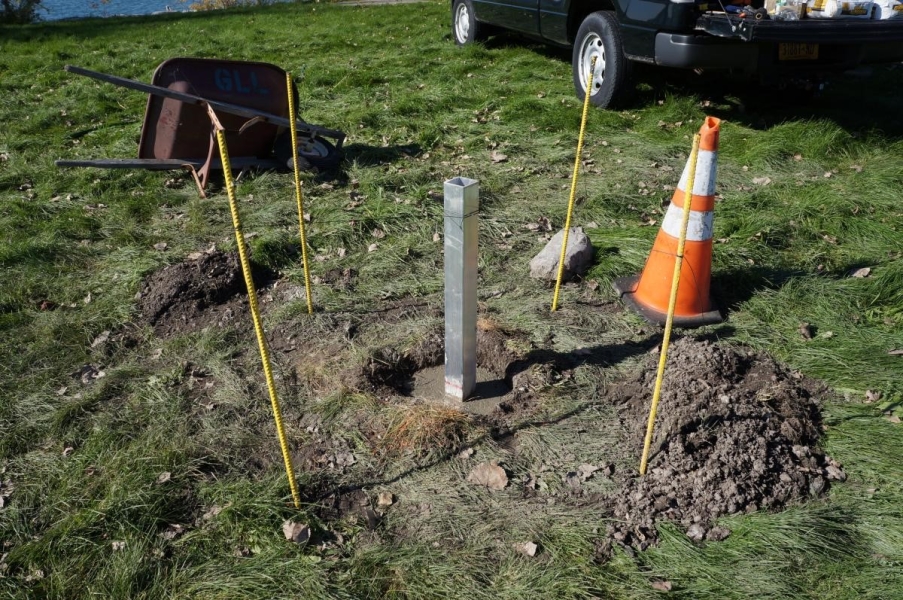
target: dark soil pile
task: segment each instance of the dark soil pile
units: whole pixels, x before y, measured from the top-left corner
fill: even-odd
[[[158,336],[166,337],[212,325],[221,327],[232,324],[246,312],[242,307],[248,303],[243,276],[237,253],[212,252],[198,258],[167,266],[153,273],[145,279],[137,305],[146,322],[153,326]],[[272,274],[264,269],[253,267],[255,284],[259,286],[271,278]]]
[[[609,542],[644,550],[655,538],[655,521],[666,520],[681,524],[693,540],[721,540],[731,532],[712,523],[722,515],[777,508],[804,498],[821,494],[826,489],[828,480],[846,478],[839,466],[816,446],[821,430],[817,399],[826,389],[784,368],[763,355],[682,338],[672,344],[664,380],[647,476],[628,479],[613,503],[614,523],[608,527]],[[657,361],[650,360],[649,368],[617,390],[625,402],[621,416],[630,435],[629,443],[636,456],[640,457],[656,375]]]

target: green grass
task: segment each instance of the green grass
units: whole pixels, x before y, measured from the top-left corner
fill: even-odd
[[[435,2],[359,9],[315,4],[0,28],[0,482],[14,487],[0,516],[0,597],[225,598],[647,598],[661,595],[649,581],[664,578],[682,598],[902,598],[903,583],[903,430],[882,413],[901,410],[901,358],[887,353],[903,347],[903,266],[900,253],[903,125],[896,103],[903,70],[878,67],[871,79],[840,78],[817,103],[802,107],[731,81],[641,69],[636,103],[626,111],[590,111],[576,217],[599,249],[586,284],[564,286],[560,312],[549,316],[550,288],[527,277],[527,262],[546,242],[525,226],[544,216],[562,227],[581,107],[571,87],[567,54],[508,36],[460,49],[450,40],[448,4]],[[640,271],[699,124],[707,113],[723,118],[715,227],[714,285],[730,319],[705,332],[767,352],[839,392],[825,407],[825,448],[850,475],[826,497],[777,513],[725,518],[733,533],[725,542],[697,546],[672,526],[661,527],[661,545],[632,557],[621,553],[605,564],[595,562],[593,544],[605,527],[605,514],[567,504],[526,503],[514,487],[492,495],[463,483],[471,464],[440,451],[385,455],[373,436],[396,430],[404,409],[344,387],[343,373],[383,347],[407,349],[441,325],[442,260],[434,235],[442,229],[441,182],[458,174],[481,180],[480,310],[498,324],[562,351],[643,341],[656,332],[629,312],[599,312],[591,306],[616,299],[610,281]],[[354,268],[354,287],[314,285],[315,316],[307,316],[303,295],[267,310],[266,325],[294,330],[309,352],[275,359],[290,443],[295,450],[320,435],[358,461],[343,472],[297,467],[306,503],[300,515],[292,508],[253,339],[247,330],[208,330],[160,340],[141,320],[133,299],[144,276],[197,250],[235,247],[226,197],[218,183],[202,201],[187,178],[171,173],[55,168],[55,158],[134,157],[146,100],[141,94],[63,72],[66,63],[149,82],[157,64],[175,55],[270,61],[294,73],[304,119],[349,133],[342,173],[336,178],[303,176],[313,276]],[[541,394],[544,421],[520,429],[516,453],[472,423],[453,431],[476,447],[475,460],[497,459],[517,476],[574,458],[599,463],[617,458],[614,409],[599,401],[601,390],[641,358],[630,356],[614,365],[585,365]],[[303,287],[291,175],[262,173],[241,178],[236,192],[255,258]],[[322,519],[315,491],[360,485],[369,496],[389,490],[398,500],[373,532],[353,519]],[[323,539],[304,549],[284,542],[280,524],[289,517],[312,523]],[[85,387],[73,374],[87,363],[102,368],[106,376]],[[537,557],[526,558],[513,547],[529,540],[541,545]],[[402,318],[385,313],[407,304],[424,310]],[[334,333],[348,326],[359,332],[336,346]],[[881,391],[881,402],[863,405],[866,390]],[[848,278],[851,268],[871,267],[868,278]],[[90,347],[102,331],[115,332],[106,344]],[[814,340],[799,335],[803,322],[815,327]],[[552,492],[563,484],[550,474],[545,484]],[[199,384],[187,362],[208,374]],[[162,535],[178,523],[182,535]],[[494,164],[492,150],[509,156]]]

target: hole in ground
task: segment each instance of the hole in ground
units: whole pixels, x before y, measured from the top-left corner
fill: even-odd
[[[371,389],[386,394],[447,404],[444,388],[444,340],[441,334],[434,333],[409,350],[401,352],[393,348],[382,348],[374,353],[364,366],[364,378]],[[480,414],[490,414],[512,393],[511,366],[521,358],[511,347],[509,342],[517,338],[501,330],[480,328],[477,335],[477,384],[473,394],[463,405],[463,410]]]

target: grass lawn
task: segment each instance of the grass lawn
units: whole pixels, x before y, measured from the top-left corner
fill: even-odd
[[[562,287],[561,310],[550,316],[551,287],[528,277],[528,260],[545,245],[545,223],[563,226],[581,108],[571,86],[569,54],[508,36],[460,49],[451,42],[448,2],[357,8],[307,3],[225,11],[0,27],[0,596],[14,598],[526,598],[903,598],[903,383],[903,288],[901,67],[838,78],[814,104],[718,77],[637,69],[638,96],[629,110],[590,112],[575,217],[597,247],[593,266],[582,281]],[[515,479],[539,465],[607,455],[618,443],[605,390],[646,363],[645,352],[622,352],[622,359],[584,363],[535,392],[535,410],[516,427],[516,449],[480,421],[456,412],[388,401],[354,375],[407,356],[442,327],[442,182],[459,175],[480,180],[480,312],[484,327],[517,333],[520,345],[563,355],[587,348],[653,347],[660,332],[619,307],[610,281],[641,270],[699,125],[707,114],[723,118],[718,172],[713,285],[727,322],[690,333],[763,352],[831,388],[823,399],[824,451],[841,463],[848,477],[825,495],[773,512],[732,515],[719,521],[733,532],[724,542],[693,543],[676,525],[661,524],[658,545],[637,553],[616,549],[609,560],[599,560],[594,547],[610,516],[570,501],[552,484],[542,504],[522,502],[514,486],[493,494],[464,482],[471,465],[457,451],[470,446],[479,460],[498,459]],[[237,303],[230,323],[162,334],[139,309],[145,277],[198,251],[236,249],[227,199],[220,182],[201,200],[189,178],[176,172],[56,168],[56,158],[134,158],[147,100],[142,94],[63,72],[65,63],[149,82],[157,64],[175,55],[271,61],[295,75],[303,119],[349,133],[339,173],[303,175],[316,314],[307,316],[291,173],[244,174],[236,185],[239,206],[255,263],[279,274],[279,286],[261,291],[266,329],[273,337],[276,377],[304,507],[293,509],[246,306]],[[281,528],[286,518],[312,525],[316,538],[304,548],[286,541]],[[395,503],[368,521],[358,508],[390,493]],[[537,556],[524,556],[515,545],[537,542]]]

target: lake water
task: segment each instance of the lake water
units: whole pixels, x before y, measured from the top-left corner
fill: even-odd
[[[121,15],[143,15],[170,10],[175,11],[186,11],[191,2],[182,2],[178,0],[111,0],[104,2],[97,0],[42,0],[43,9],[39,9],[38,13],[43,21],[88,17],[105,17]]]
[[[176,12],[189,10],[189,6],[197,0],[79,0],[43,0],[41,4],[43,8],[38,11],[40,18],[46,21],[90,17],[103,17],[144,15],[171,11]]]

